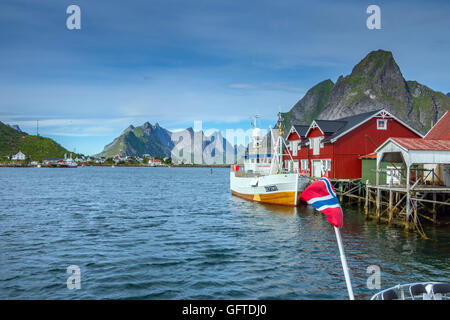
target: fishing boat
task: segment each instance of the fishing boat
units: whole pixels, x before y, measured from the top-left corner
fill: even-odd
[[[72,156],[69,157],[71,158],[67,158],[65,154],[65,158],[58,161],[57,162],[57,167],[62,168],[77,168],[78,166],[77,162],[75,162],[72,158]]]
[[[261,129],[257,127],[257,122],[258,115],[254,117],[252,136],[252,141],[249,145],[249,149],[248,153],[245,157],[243,169],[236,165],[231,166],[230,179],[230,190],[233,195],[253,201],[272,204],[292,206],[297,206],[300,200],[299,195],[309,183],[309,179],[293,169],[289,171],[283,168],[283,149],[287,149],[286,144],[283,138],[283,133],[281,114],[279,114],[278,129],[270,129],[271,133],[271,148],[262,145],[263,139]]]
[[[419,283],[413,283],[400,285],[400,284],[385,290],[379,292],[373,296],[372,296],[371,300],[450,300],[450,284],[446,283],[434,282],[421,282]]]

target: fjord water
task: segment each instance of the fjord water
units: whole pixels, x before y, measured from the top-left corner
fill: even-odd
[[[0,299],[261,299],[347,299],[347,293],[334,232],[323,215],[307,207],[289,208],[254,203],[229,195],[229,170],[202,168],[163,168],[87,167],[74,169],[21,168],[0,168]],[[378,265],[381,269],[381,287],[386,288],[401,283],[430,280],[449,281],[450,243],[449,228],[426,228],[427,235],[435,239],[426,241],[412,233],[367,222],[357,208],[345,207],[342,234],[356,298],[367,299],[376,291],[367,288],[367,266]],[[81,290],[68,290],[66,267],[77,264],[81,270]]]

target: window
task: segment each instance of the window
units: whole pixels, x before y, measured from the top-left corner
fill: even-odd
[[[324,168],[325,173],[326,172],[331,170],[331,160],[329,159],[324,159],[326,160],[322,160],[322,164]]]
[[[377,119],[377,129],[380,130],[387,130],[387,119]]]
[[[298,172],[299,170],[299,162],[298,161],[294,161],[294,172]]]
[[[288,171],[291,172],[292,172],[293,166],[293,161],[288,161]]]
[[[292,141],[292,146],[293,156],[297,156],[298,150],[298,142],[296,141]]]
[[[301,168],[302,172],[304,170],[308,170],[308,160],[306,159],[302,160],[301,161]]]
[[[319,155],[320,153],[320,147],[322,138],[311,138],[311,146],[313,150],[313,155]]]

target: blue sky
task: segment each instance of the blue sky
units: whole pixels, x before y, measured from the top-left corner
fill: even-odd
[[[353,66],[372,50],[383,49],[392,51],[406,79],[414,80],[445,93],[450,91],[450,1],[367,1],[201,0],[91,1],[42,0],[38,1],[4,0],[0,4],[0,121],[18,125],[30,134],[35,134],[38,119],[41,135],[52,137],[66,148],[87,154],[98,153],[130,124],[140,125],[149,120],[171,130],[193,126],[195,120],[203,120],[203,128],[236,128],[249,129],[251,115],[261,114],[261,126],[266,127],[275,122],[278,110],[287,111],[315,84],[328,78],[335,82],[339,75],[349,74]],[[66,25],[66,9],[71,3],[81,7],[81,30],[67,30]],[[371,3],[381,7],[381,30],[368,30],[366,26],[366,9]]]

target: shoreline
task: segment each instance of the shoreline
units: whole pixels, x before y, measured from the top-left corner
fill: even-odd
[[[166,165],[152,166],[141,164],[91,164],[83,166],[78,165],[78,167],[113,167],[111,166],[118,167],[143,167],[156,168],[160,167],[162,168],[173,167],[196,168],[230,168],[231,164],[229,165],[221,165],[213,164],[215,165],[199,164],[186,164],[180,165],[176,164]],[[37,168],[37,165],[23,164],[6,164],[0,163],[0,168]],[[41,168],[62,168],[56,166],[46,165],[41,164]]]

